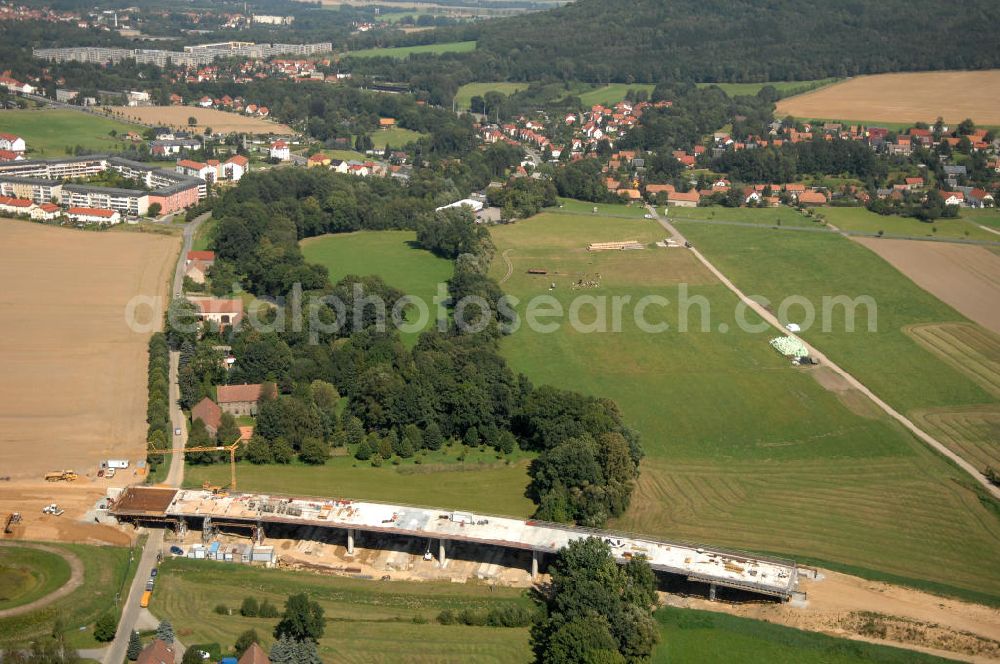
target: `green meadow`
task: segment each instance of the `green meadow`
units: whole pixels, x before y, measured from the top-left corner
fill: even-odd
[[[483,96],[488,92],[499,92],[508,96],[528,87],[528,83],[500,82],[475,82],[463,85],[458,90],[455,97],[455,102],[459,109],[464,110],[468,110],[471,105],[471,99],[475,96]]]
[[[651,94],[656,85],[649,84],[636,84],[613,83],[608,85],[577,93],[584,107],[590,107],[597,104],[608,106],[613,105],[624,100],[629,91],[644,91]]]
[[[621,331],[604,333],[566,327],[545,334],[522,327],[501,346],[510,364],[533,380],[613,398],[640,434],[647,454],[629,511],[613,525],[629,530],[843,563],[859,574],[891,574],[912,584],[994,603],[1000,601],[1000,572],[984,572],[1000,540],[1000,519],[960,473],[935,455],[858,394],[839,385],[824,368],[796,368],[767,345],[774,331],[748,332],[737,327],[737,299],[683,248],[588,253],[589,242],[636,240],[649,246],[666,232],[650,220],[562,212],[545,214],[493,230],[495,242],[513,268],[503,290],[525,302],[534,295],[549,295],[567,311],[577,295],[596,299],[629,296],[633,305],[645,295],[658,295],[670,302],[649,307],[646,320],[670,325],[666,332],[649,333],[638,328],[631,306],[623,307]],[[682,227],[698,245],[710,234],[739,255],[732,276],[773,272],[773,264],[790,261],[773,279],[792,271],[792,284],[814,273],[817,284],[829,283],[834,266],[864,282],[884,278],[886,291],[917,288],[869,252],[832,233],[783,232],[687,222]],[[932,397],[950,391],[952,403],[977,403],[990,398],[980,387],[917,346],[911,366],[895,368],[898,355],[880,358],[878,368],[900,376],[900,394]],[[921,291],[913,295],[913,310],[924,309],[924,318],[952,320],[952,311]],[[771,257],[748,251],[759,238],[769,238]],[[880,333],[892,345],[891,315],[880,319]],[[596,322],[593,304],[581,307],[581,322]],[[492,274],[500,279],[508,271],[505,260],[495,260]],[[679,330],[686,309],[689,331]],[[527,275],[527,269],[546,270],[546,275]],[[703,329],[701,313],[707,309],[710,317]],[[785,237],[802,244],[783,245]]]
[[[466,510],[527,518],[534,510],[534,504],[523,494],[528,482],[527,460],[516,456],[510,463],[497,459],[492,450],[466,453],[463,461],[459,461],[460,445],[431,454],[422,453],[398,466],[388,465],[378,468],[346,456],[334,457],[321,467],[300,464],[256,466],[242,461],[237,467],[237,477],[241,490],[283,494],[325,497],[336,496]],[[229,464],[194,466],[189,464],[185,473],[185,487],[198,488],[206,481],[214,485],[229,485]]]
[[[411,55],[472,52],[476,47],[476,41],[465,41],[461,42],[454,42],[391,48],[373,48],[347,52],[349,57],[389,57],[403,60]]]
[[[980,228],[975,216],[969,215],[967,210],[962,210],[959,218],[943,218],[930,222],[924,222],[917,219],[895,215],[880,215],[861,207],[832,207],[816,210],[816,213],[840,229],[848,232],[873,233],[882,232],[887,235],[929,239],[966,239],[1000,243],[1000,236]]]
[[[42,598],[62,586],[69,580],[71,572],[68,562],[61,556],[47,551],[24,547],[5,546],[0,548],[0,610],[21,606]]]
[[[384,150],[387,145],[397,148],[401,148],[426,136],[426,134],[412,130],[399,127],[394,127],[390,129],[379,130],[370,134],[374,147],[379,150]]]
[[[909,650],[834,637],[823,634],[803,631],[766,622],[700,610],[663,607],[655,613],[661,640],[653,655],[653,664],[711,662],[718,664],[941,664],[953,661]]]
[[[101,645],[93,637],[94,621],[107,610],[119,614],[122,607],[115,602],[115,593],[125,592],[134,575],[135,565],[130,563],[130,549],[122,547],[51,543],[47,545],[75,554],[84,565],[84,580],[80,587],[62,599],[26,614],[0,619],[0,649],[7,644],[25,644],[39,637],[50,635],[56,622],[60,620],[65,631],[64,635],[69,645],[76,648],[95,648]],[[59,564],[52,562],[40,552],[31,550],[31,556],[37,556],[40,564],[57,580],[68,577]],[[46,588],[52,585],[47,582],[42,585]]]
[[[125,149],[131,143],[123,140],[124,135],[130,131],[141,132],[142,127],[121,122],[79,111],[67,110],[18,110],[14,111],[0,111],[0,132],[17,134],[25,139],[30,157],[54,157],[67,155],[67,148],[71,149],[78,145],[89,151],[98,153]],[[110,131],[115,131],[118,137],[111,137]]]
[[[307,262],[324,265],[329,270],[331,283],[335,283],[347,275],[378,275],[390,286],[400,289],[406,294],[420,297],[429,304],[437,293],[438,284],[443,284],[451,277],[453,269],[451,261],[436,256],[416,245],[416,234],[411,231],[361,231],[356,233],[327,235],[302,241],[302,249]]]
[[[219,643],[225,653],[245,629],[256,629],[266,651],[270,649],[276,619],[242,617],[238,611],[244,596],[269,600],[281,610],[289,594],[306,593],[323,607],[326,621],[325,633],[319,642],[319,655],[325,662],[373,662],[458,663],[471,661],[515,664],[531,658],[528,628],[496,628],[437,624],[436,617],[443,610],[459,611],[468,608],[497,608],[514,605],[530,608],[532,603],[522,590],[469,583],[381,581],[340,577],[173,558],[162,563],[150,609],[156,615],[171,621],[176,632],[188,643]],[[232,608],[234,615],[221,615],[214,611],[219,604]]]

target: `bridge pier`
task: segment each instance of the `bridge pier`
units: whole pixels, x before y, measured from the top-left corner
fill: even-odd
[[[717,587],[715,583],[711,583],[709,589],[709,601],[716,601]]]
[[[347,555],[354,555],[355,535],[355,529],[347,529]]]
[[[531,571],[531,579],[534,580],[538,577],[540,561],[542,555],[540,551],[532,550]]]
[[[442,568],[446,565],[447,560],[446,557],[445,540],[441,539],[439,541],[439,551],[438,553],[439,563]]]

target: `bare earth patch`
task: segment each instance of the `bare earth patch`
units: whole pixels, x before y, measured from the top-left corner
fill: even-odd
[[[852,238],[883,258],[922,288],[956,309],[965,316],[994,332],[1000,333],[1000,270],[1000,256],[982,247],[950,243],[867,238]]]
[[[180,239],[156,234],[86,232],[0,218],[0,282],[6,285],[0,293],[0,368],[0,476],[37,480],[47,471],[72,468],[82,476],[74,485],[89,484],[101,459],[120,458],[141,459],[145,448],[147,342],[150,334],[133,332],[125,322],[125,306],[134,296],[161,296],[156,312],[147,308],[144,319],[159,322]]]
[[[920,591],[820,569],[821,580],[802,579],[799,587],[807,592],[807,605],[763,603],[749,604],[728,604],[693,598],[666,597],[669,604],[723,612],[847,638],[884,643],[972,662],[991,662],[1000,657],[1000,610],[981,605],[941,597]]]
[[[957,71],[884,74],[858,77],[808,93],[778,101],[777,112],[779,117],[817,118],[880,122],[934,122],[940,115],[946,122],[955,123],[971,117],[976,123],[986,125],[1000,125],[1000,70],[982,71]]]
[[[246,116],[237,113],[218,110],[185,106],[153,106],[123,107],[112,107],[113,113],[119,117],[123,116],[143,124],[162,125],[181,130],[192,130],[202,133],[207,126],[217,133],[225,133],[240,132],[258,134],[290,134],[294,132],[286,125],[264,119]],[[197,124],[192,127],[187,124],[190,117],[196,118]]]

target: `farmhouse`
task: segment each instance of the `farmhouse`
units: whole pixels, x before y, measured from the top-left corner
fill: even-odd
[[[197,419],[201,419],[210,434],[215,435],[221,423],[222,410],[217,404],[208,397],[204,397],[199,403],[192,407],[191,412],[191,416],[192,422]]]
[[[683,207],[697,207],[702,195],[696,191],[691,191],[689,192],[680,192],[668,193],[667,206]]]
[[[953,192],[944,192],[943,196],[945,205],[963,206],[965,203],[965,197],[963,193],[959,191]]]
[[[150,143],[150,151],[155,156],[166,156],[179,154],[184,151],[201,149],[201,143],[195,139],[174,139],[155,140]]]
[[[221,327],[238,325],[243,316],[244,311],[242,299],[195,298],[190,299],[199,309],[198,315],[201,320],[213,323]]]
[[[810,191],[806,191],[799,194],[798,199],[799,204],[804,205],[824,205],[827,203],[827,199],[825,195],[819,192]]]
[[[58,205],[51,203],[43,203],[31,209],[31,218],[40,221],[51,221],[58,217],[61,213],[61,209]]]
[[[215,256],[214,252],[210,251],[189,251],[186,257],[185,266],[185,276],[191,279],[196,283],[201,284],[205,283],[207,272],[210,267],[214,264]]]
[[[73,221],[85,223],[94,223],[114,225],[121,222],[121,215],[117,210],[81,207],[70,207],[66,212],[66,216]]]
[[[32,200],[23,198],[17,198],[4,196],[0,196],[0,212],[11,215],[28,215],[35,206]]]
[[[175,660],[174,650],[161,639],[155,639],[152,643],[142,650],[137,660],[137,664],[172,664]]]
[[[290,149],[287,143],[283,140],[280,139],[271,144],[270,149],[270,158],[282,161],[286,161],[290,159]]]
[[[256,416],[258,409],[258,404],[264,392],[262,384],[244,384],[240,385],[221,385],[217,387],[217,397],[219,406],[222,410],[235,416]]]
[[[26,143],[24,139],[17,135],[6,133],[0,133],[0,150],[4,150],[19,154],[23,154],[26,150]]]

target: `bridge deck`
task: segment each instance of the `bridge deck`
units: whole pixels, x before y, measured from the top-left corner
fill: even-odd
[[[574,540],[594,536],[620,540],[612,551],[620,561],[639,554],[645,555],[654,569],[682,575],[693,580],[787,598],[797,587],[797,568],[793,561],[680,542],[663,540],[637,535],[569,527],[564,525],[494,516],[474,515],[447,510],[347,500],[293,498],[254,494],[215,495],[206,491],[184,490],[178,492],[165,511],[169,516],[271,523],[296,524],[465,542],[550,553],[554,553]]]

